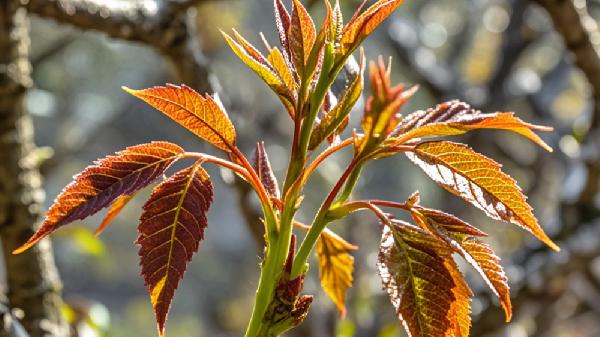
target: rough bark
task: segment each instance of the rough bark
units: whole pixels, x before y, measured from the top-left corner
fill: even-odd
[[[12,308],[19,308],[23,313],[22,324],[32,337],[53,336],[62,337],[68,335],[68,329],[61,316],[61,284],[54,262],[50,242],[46,240],[23,254],[16,256],[10,253],[28,238],[34,231],[34,225],[38,222],[44,194],[42,189],[40,176],[36,166],[32,122],[26,110],[24,101],[27,88],[31,85],[30,71],[31,67],[27,59],[29,45],[27,13],[16,1],[1,1],[0,6],[0,74],[0,233],[7,272],[8,300]]]

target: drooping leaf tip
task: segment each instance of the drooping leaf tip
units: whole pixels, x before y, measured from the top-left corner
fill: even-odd
[[[38,239],[29,241],[12,251],[12,255],[18,255],[24,252],[30,248],[38,242],[41,238]]]

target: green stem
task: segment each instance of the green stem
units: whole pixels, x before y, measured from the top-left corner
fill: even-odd
[[[306,262],[319,237],[320,234],[331,220],[328,215],[331,208],[337,195],[348,179],[353,173],[357,167],[358,161],[354,159],[348,166],[321,206],[311,225],[311,226],[307,234],[299,248],[292,267],[291,276],[292,279],[300,275],[305,268]]]
[[[303,120],[300,135],[299,155],[303,158],[307,156],[306,155],[310,139],[312,128],[315,122],[320,108],[326,96],[328,89],[332,84],[335,79],[337,72],[330,74],[330,71],[333,65],[335,53],[333,44],[328,44],[326,47],[322,67],[321,73],[318,80],[311,97],[308,114]]]

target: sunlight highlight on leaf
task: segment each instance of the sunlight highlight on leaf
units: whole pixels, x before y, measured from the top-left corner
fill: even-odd
[[[451,193],[459,196],[483,211],[491,218],[511,222],[527,230],[554,250],[559,250],[558,246],[547,236],[539,225],[530,207],[526,201],[526,197],[513,179],[500,170],[501,165],[491,159],[472,150],[467,145],[444,141],[419,142],[412,151],[406,153],[409,159],[419,166],[431,178],[437,183]]]
[[[219,102],[207,94],[204,97],[186,85],[179,86],[168,84],[165,87],[158,86],[142,90],[134,90],[124,87],[123,89],[129,93],[143,100],[150,105],[162,112],[181,125],[196,135],[222,150],[230,152],[235,145],[236,137],[236,133],[234,127],[226,113]]]
[[[345,317],[346,311],[345,300],[346,292],[352,285],[353,279],[352,275],[354,267],[354,258],[348,253],[359,248],[349,243],[336,234],[326,229],[320,236],[316,248],[319,266],[319,273],[322,287],[337,307],[341,317]]]

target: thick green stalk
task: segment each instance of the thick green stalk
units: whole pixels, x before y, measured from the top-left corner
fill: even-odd
[[[273,231],[270,234],[264,261],[261,268],[261,274],[256,294],[255,302],[250,321],[246,332],[245,337],[267,337],[261,335],[261,331],[269,330],[264,327],[264,316],[270,303],[273,298],[274,292],[279,280],[280,275],[288,253],[291,234],[290,226],[285,226],[282,222],[279,232]],[[268,224],[266,228],[277,228],[276,224]]]

